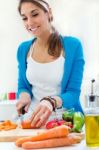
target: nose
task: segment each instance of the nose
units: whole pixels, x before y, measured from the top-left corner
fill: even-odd
[[[33,20],[30,18],[28,18],[27,22],[28,26],[31,26],[33,24]]]

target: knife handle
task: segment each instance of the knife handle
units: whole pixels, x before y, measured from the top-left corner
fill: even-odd
[[[21,114],[24,115],[26,113],[25,108],[25,107],[24,105],[21,109]]]

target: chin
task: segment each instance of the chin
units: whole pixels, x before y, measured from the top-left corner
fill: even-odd
[[[40,34],[33,34],[32,32],[32,36],[36,37],[37,38],[41,38],[43,36]]]

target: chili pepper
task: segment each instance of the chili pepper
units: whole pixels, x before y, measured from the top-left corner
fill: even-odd
[[[73,126],[72,131],[75,132],[81,132],[82,130],[82,128],[84,124],[84,115],[80,112],[75,112],[73,118]]]
[[[63,111],[62,118],[63,120],[73,122],[73,118],[75,110],[74,112],[74,108],[67,110],[64,112]]]

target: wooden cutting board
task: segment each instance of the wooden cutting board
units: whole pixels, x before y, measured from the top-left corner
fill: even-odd
[[[15,128],[17,129],[6,131],[0,131],[0,142],[15,142],[18,138],[27,136],[31,136],[35,135],[44,131],[46,129],[27,129]]]
[[[0,142],[14,142],[19,138],[23,137],[36,135],[44,131],[45,130],[47,130],[42,128],[43,129],[26,129],[16,128],[16,129],[8,131],[0,131]],[[80,136],[82,140],[83,139],[84,139],[85,136],[84,133],[69,133],[75,136]]]

